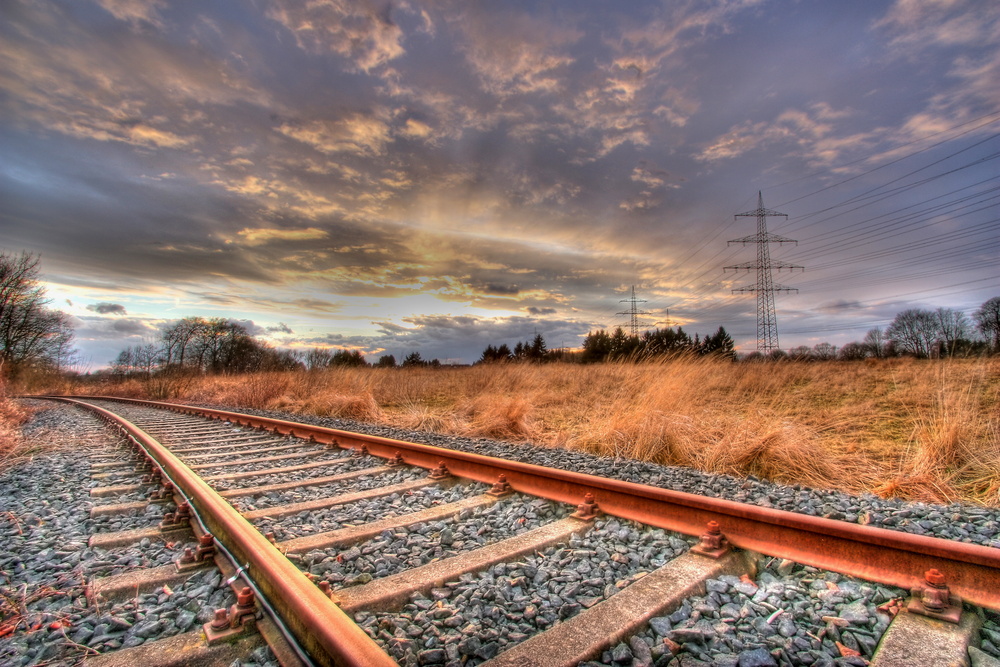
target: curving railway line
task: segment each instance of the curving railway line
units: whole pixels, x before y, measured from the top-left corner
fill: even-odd
[[[142,401],[58,398],[99,415],[120,437],[121,447],[92,462],[94,550],[165,541],[177,555],[174,563],[134,568],[88,582],[87,601],[97,607],[181,597],[186,631],[87,657],[87,665],[233,664],[269,646],[269,659],[282,665],[473,665],[524,667],[558,665],[926,665],[965,664],[976,645],[985,610],[1000,611],[1000,549],[762,507],[423,444],[225,411]]]

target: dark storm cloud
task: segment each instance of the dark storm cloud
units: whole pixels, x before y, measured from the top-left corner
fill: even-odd
[[[118,314],[123,315],[127,314],[125,307],[119,304],[107,303],[99,303],[86,306],[87,310],[95,312],[99,314]]]
[[[158,338],[160,333],[159,323],[137,318],[130,318],[122,317],[113,319],[94,317],[77,318],[75,329],[75,337],[80,341],[102,340],[107,341],[128,340],[122,346],[131,344],[140,339],[147,339],[152,340]]]
[[[837,301],[823,304],[816,307],[817,311],[827,314],[834,314],[846,311],[855,311],[863,307],[860,301]]]
[[[146,322],[139,320],[118,319],[113,321],[109,328],[116,333],[133,336],[142,335],[148,335],[157,331]]]
[[[389,322],[377,322],[381,335],[367,339],[355,337],[351,341],[354,345],[393,354],[399,362],[406,353],[419,350],[425,359],[438,358],[442,360],[477,360],[487,345],[507,344],[512,347],[518,342],[533,339],[536,334],[541,334],[550,348],[566,345],[576,346],[581,336],[594,328],[592,324],[570,320],[546,320],[524,317],[485,318],[468,316],[426,316],[420,317],[404,318],[405,326]]]
[[[510,296],[517,295],[520,291],[517,285],[512,285],[492,283],[487,284],[482,286],[481,289],[485,294],[502,295],[508,295]]]

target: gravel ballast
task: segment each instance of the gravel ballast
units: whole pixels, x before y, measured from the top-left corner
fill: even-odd
[[[378,488],[383,488],[406,482],[427,478],[427,471],[419,468],[406,467],[386,473],[366,475],[349,480],[313,486],[299,487],[282,491],[272,491],[240,496],[238,500],[240,507],[247,511],[252,511],[285,504],[299,503],[333,496],[350,494]],[[383,460],[369,458],[365,467],[375,467]]]
[[[448,504],[483,493],[491,487],[480,483],[458,484],[446,489],[436,485],[418,489],[406,494],[397,493],[344,505],[339,505],[278,518],[264,517],[253,522],[256,528],[263,533],[272,532],[277,540],[282,541],[316,533],[333,531],[349,526],[370,523],[385,518],[399,516],[438,505]]]
[[[619,592],[640,577],[688,550],[692,541],[678,535],[611,518],[601,518],[589,530],[585,527],[563,547],[553,546],[517,562],[500,563],[482,573],[466,575],[431,591],[431,596],[417,595],[398,613],[358,612],[354,620],[402,665],[476,665]]]
[[[670,614],[652,619],[647,629],[605,652],[600,661],[588,663],[588,667],[610,667],[638,659],[656,664],[672,664],[663,660],[667,648],[672,642],[679,655],[685,654],[698,659],[687,664],[736,667],[740,665],[866,665],[891,620],[891,614],[877,607],[908,596],[908,592],[889,586],[876,585],[790,563],[768,558],[765,566],[754,582],[730,575],[707,581],[708,595],[686,599],[681,608]]]
[[[317,549],[293,557],[294,562],[318,580],[328,580],[336,588],[362,584],[435,561],[451,557],[510,538],[566,516],[572,512],[572,508],[545,500],[528,498],[517,494],[484,508],[464,510],[456,516],[445,520],[422,522],[384,531],[377,538],[343,549]]]
[[[13,666],[46,665],[63,666],[80,665],[86,657],[191,631],[212,618],[214,609],[236,601],[216,569],[195,573],[189,581],[110,605],[88,606],[83,586],[91,580],[169,564],[178,558],[186,547],[196,547],[196,542],[164,542],[145,540],[133,546],[105,550],[86,546],[90,535],[109,526],[104,519],[92,520],[89,515],[94,503],[88,492],[100,484],[90,478],[90,457],[112,453],[118,442],[101,421],[79,409],[32,400],[31,405],[42,408],[22,430],[26,435],[44,438],[50,448],[0,473],[0,664]],[[261,649],[239,667],[277,667],[269,649]],[[143,513],[125,519],[148,525],[154,518]],[[125,482],[139,481],[123,476]]]

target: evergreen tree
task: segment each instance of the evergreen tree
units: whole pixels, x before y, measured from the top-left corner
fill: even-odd
[[[418,367],[427,365],[427,362],[425,362],[419,352],[412,352],[404,358],[402,365],[404,367]]]
[[[702,354],[735,358],[735,345],[733,340],[721,325],[718,330],[713,334],[707,335],[701,343],[699,351]]]
[[[609,357],[611,350],[611,340],[610,335],[604,329],[593,332],[589,332],[583,343],[583,350],[582,361],[589,363],[593,363],[605,361]]]
[[[539,361],[543,360],[547,352],[546,344],[541,334],[536,334],[528,350],[528,357],[535,361]]]
[[[332,355],[329,365],[334,366],[354,366],[352,367],[369,366],[363,354],[357,350],[339,350]]]

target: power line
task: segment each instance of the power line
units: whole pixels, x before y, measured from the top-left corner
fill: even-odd
[[[898,146],[894,150],[906,147],[986,118],[992,119],[966,131],[875,167],[838,182],[782,203],[778,206],[786,206],[847,183],[949,142],[999,121],[1000,112],[992,112],[943,130]],[[876,155],[873,154],[850,162],[839,165],[832,169],[839,169],[869,160]],[[819,174],[822,172],[815,172],[812,174],[799,177],[772,187],[781,187]]]

